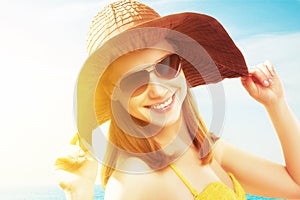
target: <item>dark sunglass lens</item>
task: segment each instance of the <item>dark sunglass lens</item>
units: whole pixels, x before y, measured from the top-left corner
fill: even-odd
[[[165,58],[155,66],[156,73],[161,77],[171,79],[171,78],[175,78],[180,70],[180,66],[181,60],[179,56],[175,54],[171,54],[173,55],[168,56]]]
[[[143,71],[140,71],[130,74],[129,75],[124,77],[120,82],[120,89],[124,92],[129,94],[132,93],[137,90],[148,84],[149,80],[149,73],[145,70],[141,70]]]

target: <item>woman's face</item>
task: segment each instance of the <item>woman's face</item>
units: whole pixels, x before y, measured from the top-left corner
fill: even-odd
[[[168,78],[159,76],[159,73],[153,71],[155,62],[156,63],[162,60],[171,61],[172,65],[179,61],[176,56],[176,55],[172,57],[170,52],[158,49],[145,49],[143,50],[139,50],[125,55],[117,59],[111,66],[112,68],[111,79],[117,86],[112,99],[117,99],[128,112],[134,117],[148,123],[162,127],[171,125],[179,120],[181,112],[181,107],[187,92],[187,87],[186,80],[181,69],[175,76],[175,72],[167,72],[163,71],[164,74],[174,74]],[[146,68],[149,72],[146,71],[147,76],[139,72]]]

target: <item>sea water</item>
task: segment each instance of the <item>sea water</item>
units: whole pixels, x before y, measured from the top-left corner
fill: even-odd
[[[65,200],[65,196],[63,191],[57,186],[25,186],[21,187],[14,187],[0,188],[0,200]],[[104,192],[100,185],[96,185],[95,188],[95,200],[103,200],[104,198]],[[247,200],[276,200],[273,198],[266,198],[249,195],[247,193]],[[275,199],[278,200],[280,199]]]

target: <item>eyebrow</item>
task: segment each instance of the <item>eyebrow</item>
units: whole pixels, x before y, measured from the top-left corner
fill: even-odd
[[[166,54],[162,57],[155,61],[151,63],[146,63],[141,65],[137,67],[132,70],[127,71],[129,72],[127,72],[123,74],[127,76],[127,74],[129,75],[136,72],[149,68],[154,65],[157,64],[169,56],[174,54],[176,53],[170,53]],[[147,67],[143,67],[142,69],[142,66],[146,66],[147,64]]]

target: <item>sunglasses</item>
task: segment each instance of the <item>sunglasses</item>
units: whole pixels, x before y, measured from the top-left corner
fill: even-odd
[[[138,71],[134,72],[131,73],[122,78],[119,83],[119,87],[122,92],[128,94],[138,91],[141,93],[146,89],[149,83],[150,79],[150,72],[154,71],[155,75],[160,78],[169,80],[177,77],[179,74],[181,70],[181,62],[182,60],[180,56],[176,54],[171,54],[164,57],[155,63]]]

